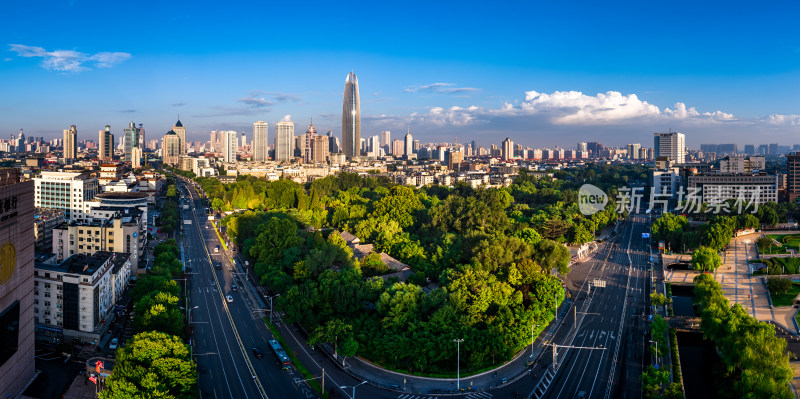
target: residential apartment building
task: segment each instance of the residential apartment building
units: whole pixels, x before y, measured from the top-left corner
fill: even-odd
[[[52,247],[58,261],[63,260],[75,254],[82,254],[89,255],[97,251],[105,251],[130,254],[132,264],[137,265],[140,258],[144,253],[146,240],[146,224],[141,210],[134,208],[125,209],[101,206],[92,209],[88,218],[63,223],[54,228],[52,235]]]
[[[69,220],[84,218],[87,210],[85,203],[95,197],[100,191],[98,179],[93,172],[57,172],[43,171],[40,176],[33,179],[35,183],[35,196],[34,201],[36,207],[52,209],[63,209],[66,213],[65,217]]]
[[[106,125],[104,130],[99,130],[99,137],[98,158],[100,161],[111,160],[114,155],[114,136],[111,132],[111,129],[109,125]]]
[[[719,172],[727,174],[751,174],[755,171],[765,170],[766,164],[765,157],[761,156],[731,156],[720,160]]]
[[[71,125],[69,129],[63,129],[63,156],[62,156],[64,164],[70,164],[74,162],[77,158],[77,131],[75,125]]]
[[[37,329],[51,332],[69,338],[77,338],[84,342],[97,342],[108,326],[107,322],[112,318],[114,306],[127,285],[131,275],[131,263],[128,255],[103,251],[99,251],[89,255],[74,255],[59,263],[36,263],[34,275],[34,315]]]
[[[37,251],[49,253],[53,251],[52,244],[52,237],[53,229],[66,221],[65,216],[65,210],[55,209],[36,208],[34,216],[34,233],[36,242],[34,247]]]

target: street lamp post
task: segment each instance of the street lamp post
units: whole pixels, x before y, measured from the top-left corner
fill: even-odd
[[[453,342],[457,343],[457,389],[460,393],[460,343],[464,341],[464,339],[453,339]]]
[[[344,389],[348,388],[352,388],[352,395],[351,399],[355,399],[355,388],[368,382],[365,380],[358,384],[350,387],[351,386],[340,386],[340,389],[344,390]]]
[[[532,323],[531,328],[531,353],[530,357],[532,358],[534,355],[534,345],[533,347],[534,341],[534,326]],[[535,327],[539,327],[541,325],[535,325]]]
[[[188,308],[187,315],[187,324],[191,324],[191,310],[199,308],[199,306],[193,306],[195,307]]]
[[[269,297],[270,303],[270,323],[272,323],[273,319],[274,308],[273,307],[273,298],[280,296],[280,294],[275,294],[277,295],[271,296]]]

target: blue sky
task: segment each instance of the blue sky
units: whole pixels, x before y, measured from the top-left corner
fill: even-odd
[[[97,131],[108,123],[118,135],[130,120],[144,124],[150,137],[158,137],[170,128],[179,113],[191,140],[207,140],[210,129],[251,130],[252,122],[263,119],[271,125],[290,114],[299,134],[313,117],[318,130],[339,132],[343,82],[352,69],[359,77],[362,106],[362,138],[390,129],[398,135],[410,127],[415,137],[425,141],[477,140],[480,144],[498,143],[507,136],[528,147],[574,146],[577,141],[600,141],[612,146],[635,142],[651,145],[653,131],[677,130],[686,133],[689,146],[715,142],[800,144],[800,38],[795,29],[800,3],[786,2],[742,6],[729,2],[620,2],[615,5],[587,2],[286,2],[222,7],[219,2],[67,2],[11,2],[0,13],[4,39],[0,45],[0,136],[14,134],[22,127],[28,135],[57,137],[68,124],[77,124],[80,137],[97,139]]]

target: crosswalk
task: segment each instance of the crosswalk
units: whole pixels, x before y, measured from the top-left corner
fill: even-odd
[[[471,392],[473,393],[466,394],[465,398],[472,399],[488,399],[493,397],[492,393],[486,392]],[[397,397],[397,399],[439,399],[443,397],[433,396],[418,395],[408,394],[402,394]]]

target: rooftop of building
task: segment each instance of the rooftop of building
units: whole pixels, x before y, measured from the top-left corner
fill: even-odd
[[[101,267],[109,261],[113,257],[117,258],[114,253],[106,251],[98,251],[91,255],[76,254],[71,256],[58,264],[35,263],[35,269],[47,270],[65,273],[85,275],[91,276]],[[126,261],[128,257],[123,257]]]
[[[149,197],[146,193],[132,192],[105,192],[100,194],[95,197],[102,199],[141,199]]]

